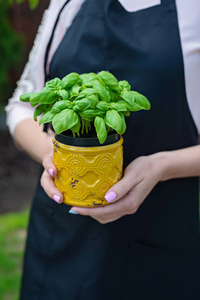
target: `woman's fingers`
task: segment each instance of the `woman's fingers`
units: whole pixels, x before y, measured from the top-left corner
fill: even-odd
[[[45,169],[49,174],[50,176],[55,177],[57,174],[57,170],[55,166],[53,161],[53,157],[49,155],[45,157],[43,161],[43,165]]]
[[[57,189],[54,183],[52,176],[45,170],[44,171],[41,178],[41,185],[49,197],[58,203],[62,203],[63,201],[63,196],[61,192]]]
[[[131,168],[128,168],[125,173],[123,178],[118,182],[114,185],[113,185],[111,189],[106,193],[105,198],[109,204],[116,201],[120,199],[126,195],[133,187],[140,183],[143,179],[141,176],[137,176]]]
[[[121,200],[109,205],[103,207],[93,208],[72,207],[71,210],[74,212],[76,212],[81,215],[93,217],[91,218],[95,219],[102,224],[104,224],[115,221],[116,220],[125,215],[132,214],[136,212],[137,208],[135,204],[134,205],[134,200],[132,195],[128,194]]]
[[[134,161],[126,168],[125,172],[124,177],[109,190],[105,197],[112,204],[104,207],[92,208],[88,208],[72,207],[72,211],[76,212],[82,215],[86,215],[91,217],[104,224],[114,221],[125,215],[132,214],[136,213],[136,212],[144,200],[154,187],[159,181],[159,175],[160,173],[154,165],[151,158],[147,157],[140,157]]]

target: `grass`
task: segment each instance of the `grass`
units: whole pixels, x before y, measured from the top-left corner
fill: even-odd
[[[28,222],[28,212],[22,212],[18,213],[11,213],[0,216],[0,300],[18,300],[19,296],[20,283],[21,279],[23,255],[25,243],[26,234],[26,230]]]
[[[3,215],[0,215],[0,300],[19,300],[20,281],[21,283],[22,266],[24,247],[25,246],[26,230],[27,228],[29,215],[27,211],[23,212],[17,213],[11,213]]]

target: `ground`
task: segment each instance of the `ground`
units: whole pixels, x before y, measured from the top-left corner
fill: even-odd
[[[23,152],[18,150],[14,144],[7,129],[8,128],[0,128],[0,135],[1,139],[0,148],[0,193],[1,197],[0,204],[0,214],[8,212],[15,212],[30,208],[31,203],[37,183],[39,175],[40,166],[31,159]]]

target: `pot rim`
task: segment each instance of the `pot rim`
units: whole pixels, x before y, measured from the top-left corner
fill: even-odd
[[[55,140],[65,145],[81,147],[88,147],[86,148],[93,147],[99,147],[109,145],[115,143],[119,141],[121,137],[119,134],[115,133],[116,134],[108,135],[106,141],[102,144],[101,145],[97,137],[93,138],[89,138],[71,137],[63,134],[59,134],[55,136]]]

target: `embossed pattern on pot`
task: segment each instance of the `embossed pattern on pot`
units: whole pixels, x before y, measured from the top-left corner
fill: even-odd
[[[123,151],[122,146],[123,140],[122,137],[119,141],[113,144],[99,147],[80,147],[64,145],[54,140],[54,162],[58,170],[58,174],[55,180],[55,184],[64,196],[64,203],[75,206],[90,207],[102,206],[108,204],[104,197],[106,193],[116,182],[120,180],[122,176],[123,156]]]

